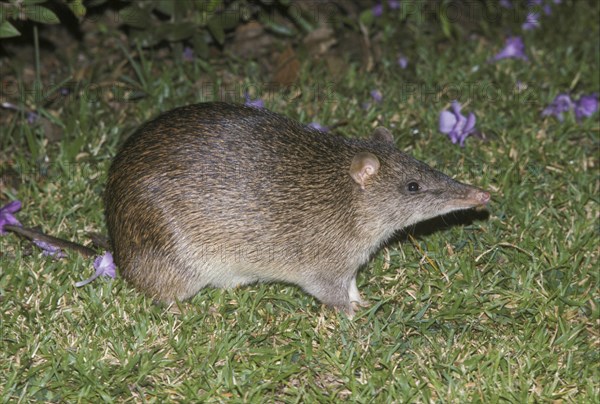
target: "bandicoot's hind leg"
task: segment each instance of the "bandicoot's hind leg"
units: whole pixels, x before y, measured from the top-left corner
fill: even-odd
[[[178,261],[162,255],[141,253],[130,258],[128,263],[122,265],[123,268],[129,268],[121,274],[126,280],[150,297],[158,301],[165,302],[172,302],[176,300],[182,301],[194,296],[201,289],[206,285],[198,277],[199,273],[188,267],[184,264]]]
[[[351,319],[354,315],[355,311],[350,298],[349,293],[351,281],[346,281],[342,279],[325,279],[320,277],[311,279],[306,285],[303,285],[304,290],[311,294],[324,304],[343,312]]]

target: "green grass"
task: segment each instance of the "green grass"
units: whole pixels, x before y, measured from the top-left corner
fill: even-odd
[[[67,260],[53,261],[12,234],[0,238],[0,393],[4,402],[23,401],[97,402],[101,401],[314,402],[594,402],[600,396],[600,304],[598,262],[598,163],[598,114],[578,125],[570,116],[562,123],[539,114],[558,92],[589,93],[600,90],[598,3],[572,2],[542,21],[542,29],[523,35],[531,63],[517,61],[485,62],[502,47],[503,28],[495,28],[488,36],[449,41],[416,27],[404,39],[402,51],[410,58],[410,69],[400,70],[395,63],[398,31],[385,28],[383,61],[374,72],[366,73],[350,60],[342,77],[329,72],[325,64],[303,59],[300,88],[310,89],[294,99],[279,90],[266,99],[270,108],[306,122],[317,120],[326,125],[347,119],[343,132],[351,136],[366,136],[377,123],[391,127],[400,148],[462,180],[492,191],[489,216],[406,238],[383,249],[358,276],[359,290],[372,303],[352,320],[326,308],[294,286],[263,283],[233,290],[206,289],[190,301],[175,307],[156,306],[121,280],[99,280],[78,290],[72,284],[93,274],[91,261],[72,255]],[[141,62],[135,50],[104,49],[127,63],[120,73],[99,62],[89,67],[90,82],[126,83],[127,90],[148,92],[148,96],[134,101],[73,97],[48,113],[63,135],[58,143],[47,142],[39,128],[15,119],[1,128],[2,166],[20,173],[21,184],[15,193],[4,186],[2,198],[23,200],[24,207],[17,217],[28,226],[39,225],[50,234],[76,241],[86,240],[86,231],[106,233],[101,199],[106,171],[121,139],[144,120],[178,105],[204,100],[200,78],[224,87],[216,69],[212,76],[193,63],[177,65],[149,51]],[[476,88],[495,89],[497,97],[485,92],[464,92],[458,97],[468,111],[474,111],[487,141],[470,138],[462,149],[437,132],[437,118],[459,89],[469,84]],[[231,65],[239,86],[269,82],[255,63]],[[384,102],[365,112],[361,107],[373,87],[383,90]],[[528,90],[516,95],[514,88],[517,79],[529,85]],[[329,97],[315,99],[315,88],[327,87]]]

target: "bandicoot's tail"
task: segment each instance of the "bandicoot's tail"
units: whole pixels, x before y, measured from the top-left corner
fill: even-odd
[[[13,225],[4,225],[4,230],[11,231],[27,238],[32,241],[41,241],[62,249],[68,249],[76,251],[85,257],[92,257],[98,255],[97,251],[91,248],[72,242],[62,239],[47,235],[34,229]]]

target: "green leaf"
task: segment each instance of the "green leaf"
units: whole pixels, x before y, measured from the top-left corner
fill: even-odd
[[[259,20],[265,27],[267,29],[278,34],[278,35],[293,36],[295,32],[289,25],[287,26],[283,24],[277,23],[274,19],[269,17],[266,13],[260,13],[259,16]]]
[[[82,0],[73,0],[68,3],[68,6],[73,14],[77,17],[80,18],[85,16],[86,14],[86,7],[82,4]]]
[[[26,6],[36,5],[39,4],[46,2],[48,0],[24,0],[23,3]]]
[[[359,18],[362,24],[368,27],[372,25],[374,20],[374,16],[371,9],[367,9],[360,14]]]
[[[447,13],[443,13],[441,12],[437,14],[439,18],[441,23],[442,30],[444,34],[447,38],[450,38],[452,34],[452,25],[448,17]],[[447,6],[449,2],[447,1],[449,0],[444,0],[443,2],[443,6]]]
[[[86,2],[88,8],[91,8],[100,6],[106,3],[109,0],[90,0]]]
[[[242,14],[241,12],[236,12],[226,11],[223,13],[218,14],[215,18],[218,18],[222,27],[224,31],[234,29],[239,25]]]
[[[209,53],[209,47],[207,41],[210,40],[210,36],[203,30],[197,30],[194,35],[192,39],[193,48],[196,55],[202,59],[208,59]]]
[[[172,17],[175,12],[175,4],[176,2],[172,0],[159,0],[155,2],[155,9],[164,14]]]
[[[158,27],[157,31],[157,35],[160,39],[164,39],[173,42],[177,42],[192,37],[196,31],[196,27],[193,23],[189,22],[185,22],[181,23],[163,23]]]
[[[152,17],[149,11],[133,6],[128,6],[119,11],[118,14],[119,21],[127,25],[137,28],[149,28]]]
[[[440,23],[441,21],[442,30],[444,34],[447,38],[450,38],[452,34],[451,32],[452,28],[452,25],[448,19],[447,16],[443,15],[443,13],[439,13]]]
[[[221,45],[224,43],[225,39],[225,33],[222,25],[219,18],[213,18],[209,20],[207,25],[208,29],[216,41]]]
[[[25,6],[24,11],[27,19],[37,22],[47,24],[56,24],[60,23],[60,21],[53,11],[49,10],[48,8],[37,5],[32,5],[30,6]]]
[[[211,0],[208,4],[204,4],[202,7],[206,9],[209,13],[213,13],[218,7],[222,5],[222,0]]]
[[[297,24],[306,32],[310,32],[314,30],[314,28],[312,24],[305,18],[304,17],[299,10],[295,10],[297,11],[291,12],[289,14],[292,20]]]
[[[7,21],[3,21],[0,25],[0,38],[7,38],[12,37],[19,36],[21,35],[19,31],[9,22]]]

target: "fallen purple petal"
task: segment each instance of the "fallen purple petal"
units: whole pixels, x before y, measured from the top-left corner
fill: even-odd
[[[62,258],[66,258],[66,254],[58,247],[46,242],[39,240],[33,240],[33,243],[37,246],[43,250],[42,253],[44,256],[50,256],[56,259]]]
[[[32,124],[40,118],[39,114],[37,114],[37,113],[18,106],[9,102],[1,102],[0,107],[18,112],[20,112],[26,114],[27,123]]]
[[[94,267],[96,271],[94,275],[87,279],[76,283],[75,284],[76,287],[80,287],[86,285],[94,280],[100,276],[107,276],[112,278],[116,278],[116,267],[111,253],[107,251],[102,255],[97,257],[94,261]]]
[[[194,53],[192,48],[187,46],[186,46],[183,51],[182,53],[182,57],[184,61],[189,62],[193,61],[194,57]]]
[[[33,112],[29,111],[31,112],[27,112],[27,121],[29,124],[33,124],[34,123],[39,119],[39,115],[37,113]]]
[[[262,99],[258,98],[254,100],[251,100],[250,95],[247,93],[245,93],[245,103],[244,105],[256,108],[264,108],[264,102]]]
[[[468,114],[467,120],[465,126],[463,129],[463,131],[469,133],[469,134],[473,132],[475,127],[476,119],[475,115],[472,112]]]
[[[380,3],[374,6],[373,6],[371,10],[374,17],[381,17],[383,14],[383,5]]]
[[[543,110],[541,114],[543,116],[547,116],[551,115],[555,116],[558,120],[562,122],[564,120],[563,113],[569,111],[574,105],[569,95],[565,93],[562,93],[557,95],[550,105]]]
[[[458,120],[454,113],[449,111],[445,110],[440,113],[439,124],[439,131],[445,134],[449,134],[452,130],[456,124]]]
[[[462,105],[457,101],[455,100],[451,102],[451,107],[454,113],[458,116],[460,116],[460,113],[462,109]]]
[[[535,12],[531,12],[527,14],[525,22],[522,25],[522,29],[525,30],[531,30],[536,29],[540,26],[539,17],[539,13]]]
[[[115,271],[116,267],[113,257],[111,253],[107,251],[106,253],[96,258],[94,262],[94,268],[101,271],[103,276],[108,276],[114,278],[117,276]]]
[[[497,61],[502,59],[509,58],[528,60],[528,58],[524,51],[525,47],[521,37],[516,36],[507,38],[505,42],[505,47],[497,54],[492,58],[493,61]]]
[[[376,103],[380,103],[382,101],[383,97],[382,93],[378,90],[372,90],[370,93],[371,96]]]
[[[374,17],[381,17],[383,14],[384,9],[383,7],[383,3],[380,1],[377,5],[373,6],[371,10]],[[392,10],[400,8],[400,1],[398,0],[388,0],[388,7],[391,11]]]
[[[22,226],[20,222],[15,218],[14,213],[18,212],[21,208],[22,203],[18,200],[15,200],[0,208],[0,235],[4,235],[8,232],[4,230],[4,226],[7,225]]]
[[[466,118],[461,112],[462,106],[457,101],[453,101],[451,107],[451,111],[445,110],[440,113],[439,120],[439,128],[440,132],[446,134],[454,145],[458,143],[461,147],[464,147],[464,143],[467,137],[475,133],[476,115],[471,112]]]
[[[408,66],[408,59],[404,56],[400,56],[397,61],[399,65],[402,69],[406,69]]]
[[[312,122],[307,125],[307,126],[322,132],[328,132],[329,130],[329,128],[325,126],[324,126],[317,122]]]
[[[585,117],[587,118],[592,116],[598,109],[598,105],[599,103],[597,94],[593,94],[589,95],[583,96],[575,102],[574,106],[575,116],[578,121]]]

